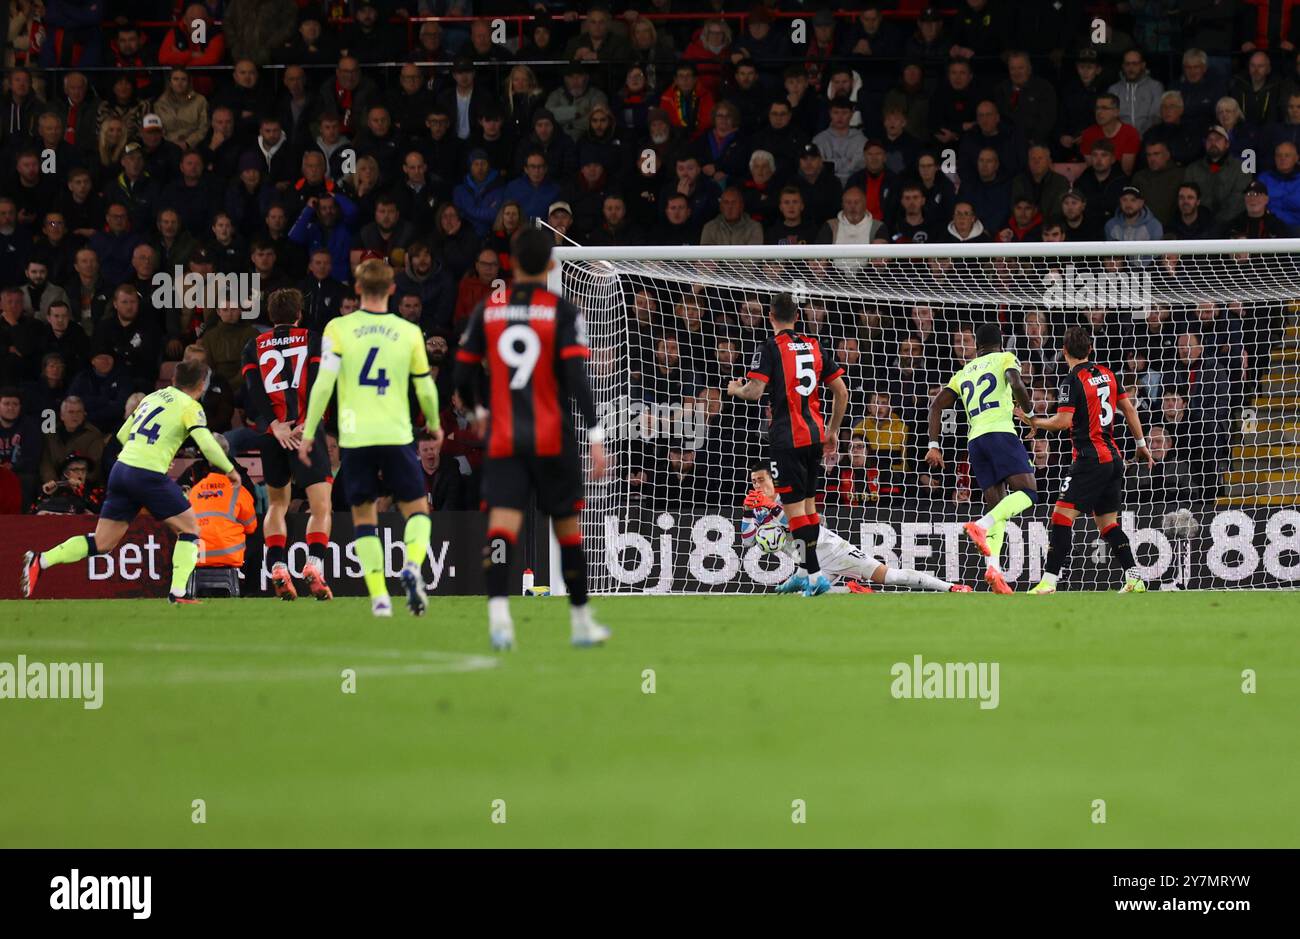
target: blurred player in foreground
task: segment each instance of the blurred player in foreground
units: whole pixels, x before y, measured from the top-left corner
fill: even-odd
[[[849,593],[871,593],[873,589],[862,581],[884,586],[905,587],[928,591],[964,593],[972,591],[969,586],[951,583],[924,572],[892,567],[867,555],[823,524],[820,528],[817,548],[822,570],[829,578],[842,578]],[[752,529],[749,522],[742,526],[742,541],[770,520],[786,526],[784,514],[776,497],[775,484],[768,464],[759,463],[751,469],[750,477],[753,487],[743,505],[752,512]],[[797,552],[791,540],[787,541],[781,552],[797,559]]]
[[[925,461],[938,470],[945,465],[940,444],[942,413],[960,399],[968,417],[968,457],[970,470],[983,494],[987,511],[981,518],[965,524],[964,529],[986,559],[986,580],[995,594],[1013,593],[1000,568],[1000,557],[1006,522],[1035,504],[1037,498],[1034,468],[1015,425],[1013,400],[1032,417],[1031,398],[1021,379],[1019,361],[1013,353],[1003,351],[1001,331],[996,322],[980,326],[976,332],[977,356],[958,371],[932,401],[929,410],[929,445]]]
[[[611,631],[592,619],[588,601],[588,568],[578,517],[584,503],[583,478],[569,399],[582,414],[591,461],[590,478],[599,479],[605,471],[604,432],[598,421],[585,365],[590,355],[585,318],[570,302],[545,289],[548,272],[554,268],[552,235],[531,227],[515,236],[512,247],[514,278],[510,291],[490,296],[474,309],[457,353],[456,386],[464,404],[474,410],[487,446],[482,491],[489,513],[484,565],[487,583],[490,642],[497,651],[512,649],[516,640],[507,596],[510,562],[531,492],[536,492],[538,509],[550,516],[560,548],[561,573],[569,595],[572,645],[581,647],[603,644]],[[489,410],[477,404],[483,367],[487,372]]]
[[[1032,426],[1041,431],[1070,430],[1074,459],[1053,512],[1048,551],[1042,581],[1028,592],[1038,595],[1056,593],[1057,580],[1072,551],[1073,524],[1081,512],[1090,512],[1115,561],[1126,574],[1120,593],[1145,592],[1147,587],[1138,571],[1129,538],[1118,523],[1118,512],[1121,507],[1125,462],[1112,436],[1116,410],[1122,414],[1135,440],[1137,457],[1153,467],[1154,459],[1146,444],[1139,414],[1109,367],[1091,361],[1092,339],[1086,328],[1076,326],[1066,329],[1063,354],[1070,371],[1067,381],[1068,395],[1053,417],[1025,417]]]
[[[185,495],[168,474],[177,450],[191,437],[211,466],[226,475],[236,488],[241,484],[239,474],[206,426],[206,416],[199,401],[207,389],[210,373],[206,364],[184,360],[177,365],[173,387],[156,390],[144,398],[116,434],[123,448],[110,474],[106,494],[93,535],[75,535],[46,552],[26,552],[20,579],[21,596],[31,598],[42,570],[61,564],[74,563],[93,555],[108,553],[115,549],[142,508],[175,532],[178,537],[172,553],[172,576],[168,599],[173,604],[198,602],[186,596],[187,585],[199,555],[199,523]]]
[[[389,297],[395,290],[394,273],[386,262],[373,258],[358,265],[354,282],[362,305],[352,313],[330,320],[323,332],[319,370],[311,390],[298,453],[303,465],[311,466],[316,454],[315,434],[337,385],[342,476],[354,523],[354,541],[375,616],[391,617],[392,607],[384,571],[385,559],[378,532],[377,502],[382,481],[406,519],[404,534],[406,561],[400,575],[410,612],[418,617],[426,612],[427,601],[421,569],[428,552],[431,529],[422,471],[415,451],[407,384],[413,387],[431,437],[441,445],[438,394],[430,374],[424,338],[418,326],[386,311]]]

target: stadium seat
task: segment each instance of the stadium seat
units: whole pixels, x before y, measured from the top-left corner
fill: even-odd
[[[240,569],[229,567],[196,567],[190,579],[188,587],[190,595],[195,597],[206,596],[221,596],[235,598],[240,597],[240,587],[239,582],[241,575]]]

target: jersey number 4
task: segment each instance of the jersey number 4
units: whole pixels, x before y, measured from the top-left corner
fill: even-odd
[[[371,348],[362,368],[359,378],[359,385],[375,387],[378,395],[384,395],[390,383],[385,369],[381,368],[374,370],[374,366],[379,350],[378,348]]]
[[[990,373],[980,375],[976,383],[968,380],[961,383],[961,389],[965,407],[969,415],[973,417],[988,409],[998,407],[998,402],[987,400],[990,394],[997,388],[997,377]],[[978,403],[974,399],[979,386],[985,386],[979,396]]]

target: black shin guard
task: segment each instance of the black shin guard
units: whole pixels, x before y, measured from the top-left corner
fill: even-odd
[[[573,607],[586,605],[588,598],[588,571],[584,544],[579,538],[567,544],[561,541],[560,545],[561,573]]]
[[[1110,549],[1115,561],[1122,570],[1128,571],[1136,566],[1135,560],[1130,541],[1126,533],[1118,524],[1114,524],[1101,535],[1103,539]]]
[[[800,537],[805,543],[805,567],[809,575],[820,573],[820,565],[817,551],[820,529],[820,523],[816,522],[804,526],[800,530]]]
[[[1072,549],[1073,533],[1072,524],[1064,524],[1054,519],[1049,531],[1049,549],[1044,567],[1045,571],[1058,576],[1069,558]]]

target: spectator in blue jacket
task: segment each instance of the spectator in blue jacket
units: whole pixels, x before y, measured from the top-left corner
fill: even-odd
[[[1274,151],[1274,170],[1261,174],[1260,179],[1266,186],[1269,199],[1268,208],[1280,220],[1293,228],[1300,227],[1300,173],[1297,169],[1298,153],[1296,145],[1288,140],[1277,145]]]
[[[290,231],[289,239],[304,248],[309,254],[319,248],[328,250],[332,258],[331,277],[343,283],[351,283],[350,252],[359,215],[356,204],[342,192],[336,191],[310,199]]]
[[[462,182],[456,186],[453,192],[453,202],[472,226],[479,237],[486,237],[505,198],[505,187],[499,173],[491,167],[487,153],[481,149],[474,149],[468,156],[469,171]]]
[[[503,195],[503,201],[510,200],[518,202],[525,215],[530,218],[545,218],[549,210],[549,206],[559,198],[559,187],[548,177],[548,164],[545,154],[539,150],[528,155],[523,166],[523,174],[506,185]]]

